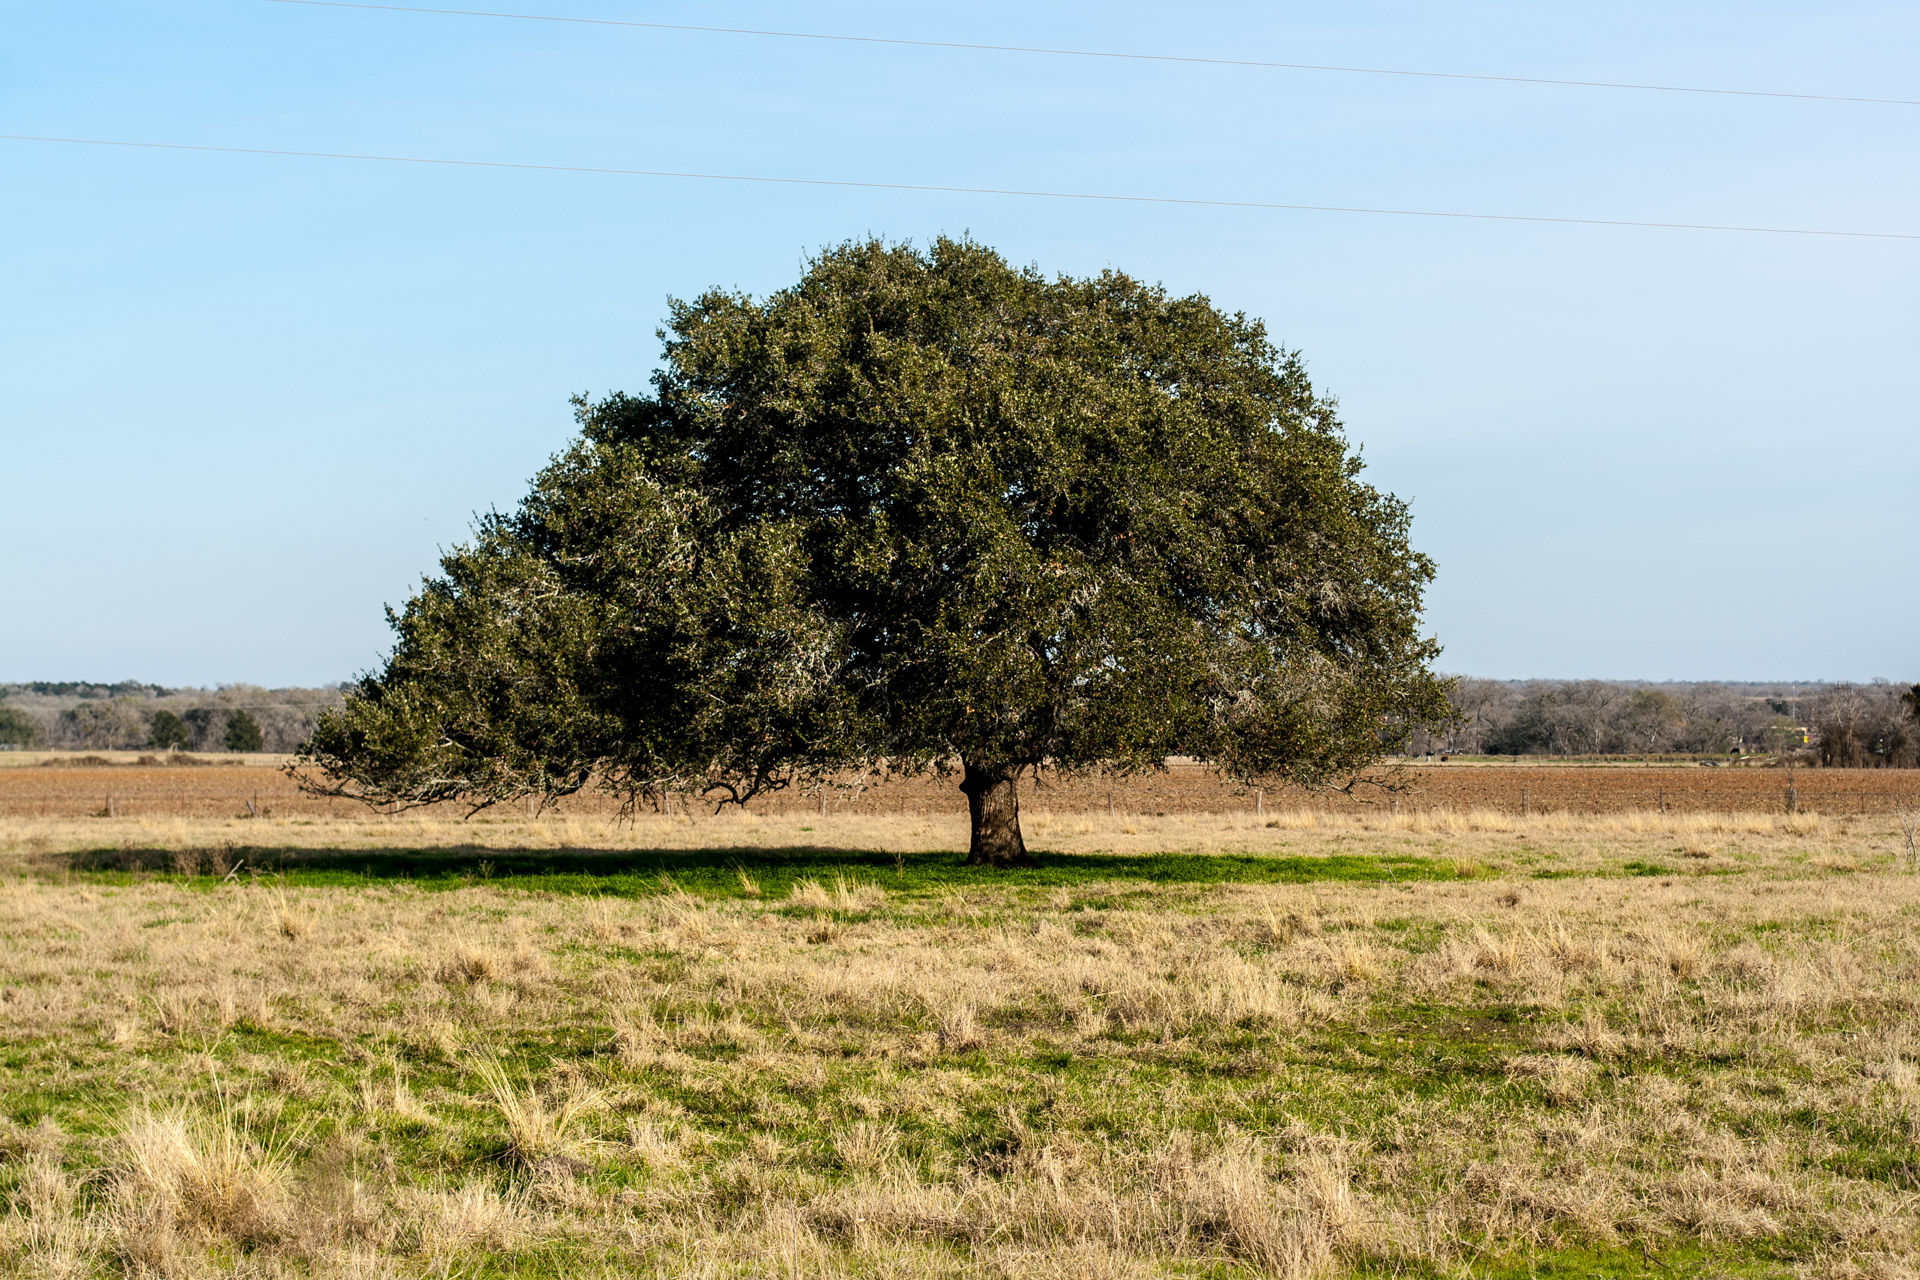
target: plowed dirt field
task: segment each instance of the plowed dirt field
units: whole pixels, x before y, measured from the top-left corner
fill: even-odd
[[[1920,770],[1797,770],[1745,767],[1650,767],[1445,764],[1408,768],[1397,802],[1402,809],[1485,808],[1506,811],[1601,813],[1637,810],[1774,812],[1879,813],[1920,808]],[[250,813],[347,817],[366,811],[354,802],[308,796],[278,769],[256,765],[174,766],[126,765],[84,766],[58,762],[0,769],[0,817],[234,817]],[[1036,810],[1162,814],[1311,808],[1338,811],[1390,809],[1396,800],[1384,791],[1361,785],[1350,795],[1237,787],[1199,766],[1177,765],[1162,773],[1128,779],[1088,777],[1022,782],[1022,806]],[[925,778],[830,791],[823,799],[831,811],[861,813],[946,813],[965,806],[953,779]],[[752,807],[766,814],[818,810],[820,794],[791,792],[757,799]],[[611,814],[617,805],[607,797],[589,793],[561,802],[560,813]],[[450,816],[463,810],[443,805]]]

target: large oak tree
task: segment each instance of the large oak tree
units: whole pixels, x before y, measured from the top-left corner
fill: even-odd
[[[720,290],[673,304],[652,395],[577,401],[581,437],[537,477],[518,511],[489,515],[392,621],[398,640],[388,663],[320,721],[301,762],[315,784],[386,804],[552,798],[595,784],[634,799],[687,789],[732,802],[853,768],[958,769],[972,816],[971,861],[1025,863],[1015,782],[1030,767],[1145,769],[1176,753],[1198,756],[1238,778],[1336,783],[1450,713],[1418,620],[1432,563],[1410,548],[1405,504],[1365,483],[1328,398],[1314,393],[1297,354],[1274,347],[1260,322],[1110,271],[1092,279],[1048,278],[971,241],[941,239],[925,250],[866,240],[821,253],[795,285],[762,300]]]

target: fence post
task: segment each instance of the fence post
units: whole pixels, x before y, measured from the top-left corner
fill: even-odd
[[[1667,814],[1666,788],[1661,787],[1659,797],[1659,810],[1662,815]]]
[[[1522,794],[1521,816],[1525,817],[1529,815],[1530,801],[1529,789],[1523,786]]]
[[[1263,789],[1256,788],[1256,797],[1255,810],[1256,816],[1262,816],[1264,811],[1263,806]]]
[[[1109,789],[1107,797],[1108,814],[1111,819],[1115,814],[1114,795],[1113,791]]]

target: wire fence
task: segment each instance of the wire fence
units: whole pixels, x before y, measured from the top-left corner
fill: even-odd
[[[1118,815],[1255,814],[1307,811],[1358,814],[1489,811],[1509,814],[1760,813],[1847,816],[1920,812],[1920,770],[1817,770],[1453,765],[1411,768],[1335,791],[1239,786],[1201,766],[1180,765],[1132,777],[1046,774],[1021,782],[1021,804],[1030,811]],[[106,767],[0,768],[0,819],[299,817],[355,818],[372,813],[358,802],[307,795],[276,769],[257,767],[209,769],[122,766]],[[757,798],[751,809],[766,814],[950,815],[966,811],[955,776],[926,775],[888,780],[845,778],[823,788],[792,788]],[[616,798],[589,791],[539,811],[546,814],[611,817],[620,810]],[[696,816],[714,807],[695,793],[668,797],[667,808]],[[534,807],[523,801],[488,809],[492,817],[534,817]],[[464,817],[468,806],[448,803],[427,811],[437,816]]]

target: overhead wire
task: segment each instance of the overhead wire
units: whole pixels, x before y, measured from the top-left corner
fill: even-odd
[[[360,0],[264,0],[269,3],[326,8],[495,19],[577,25],[922,48],[1146,62],[1563,87],[1913,107],[1920,106],[1920,99],[1913,99],[1768,90],[1392,68],[1004,44],[669,23],[619,19],[371,3]]]
[[[1481,212],[1108,193],[671,170],[254,147],[61,136],[0,134],[0,141],[183,152],[423,165],[465,168],[947,194],[977,195],[1135,204],[1585,226],[1906,241],[1920,241],[1920,234],[1834,229]]]

